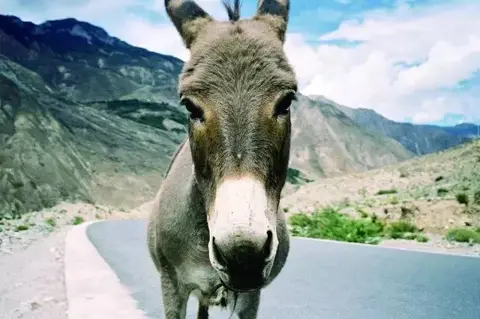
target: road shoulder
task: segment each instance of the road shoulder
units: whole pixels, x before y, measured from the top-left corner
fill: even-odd
[[[142,311],[138,309],[134,300],[130,295],[128,290],[120,282],[114,271],[110,268],[106,261],[102,258],[87,236],[87,227],[96,222],[91,222],[72,227],[65,239],[65,276],[66,292],[68,303],[68,319],[147,319],[147,317]]]

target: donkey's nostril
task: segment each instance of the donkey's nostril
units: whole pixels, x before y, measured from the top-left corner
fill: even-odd
[[[272,253],[273,238],[273,234],[271,230],[268,230],[267,233],[267,239],[265,243],[263,248],[263,252],[265,260],[268,260],[270,256]]]
[[[256,237],[252,236],[248,239],[240,240],[233,240],[228,237],[227,240],[222,240],[212,236],[212,253],[217,265],[230,270],[234,268],[245,268],[256,267],[260,269],[270,262],[274,254],[273,247],[273,232],[269,230],[266,235]]]

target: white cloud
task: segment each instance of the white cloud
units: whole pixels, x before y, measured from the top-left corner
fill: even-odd
[[[131,17],[126,23],[125,27],[118,31],[118,37],[133,45],[145,48],[152,51],[175,56],[185,61],[185,60],[189,58],[189,52],[185,47],[176,29],[170,23],[156,24],[148,22],[139,18]]]
[[[162,23],[153,23],[132,15],[129,16],[122,28],[118,30],[118,37],[133,45],[143,47],[149,50],[161,53],[175,56],[185,61],[189,58],[189,52],[185,47],[179,34],[170,21],[166,21]],[[227,15],[223,6],[219,0],[196,0],[196,3],[200,6],[213,17],[217,19],[226,19]],[[167,20],[165,9],[165,0],[155,0],[152,7],[153,11],[162,12]]]
[[[399,0],[395,9],[390,11],[377,9],[344,22],[334,31],[319,37],[320,41],[360,41],[359,45],[353,47],[330,44],[312,45],[307,39],[307,35],[298,33],[287,35],[286,51],[290,61],[296,69],[301,89],[305,94],[322,94],[339,103],[354,107],[369,107],[394,120],[404,120],[407,116],[419,121],[438,119],[448,113],[461,113],[480,121],[480,83],[471,90],[454,90],[458,83],[471,77],[474,71],[480,69],[480,2],[475,0],[451,2],[447,4],[425,7],[411,6],[412,1]],[[157,52],[173,55],[185,60],[189,55],[175,29],[166,16],[163,0],[140,1],[135,0],[40,0],[33,2],[22,0],[2,0],[2,13],[18,15],[23,19],[39,23],[49,19],[58,19],[72,16],[105,28],[109,33],[130,43]],[[219,0],[196,0],[202,7],[216,18],[225,20],[226,14]],[[140,5],[156,14],[160,21],[155,22],[132,12],[129,7]],[[346,4],[351,0],[335,0]]]
[[[442,118],[447,112],[476,115],[476,121],[480,120],[480,97],[467,90],[454,90],[457,83],[470,78],[476,70],[480,70],[480,20],[477,15],[480,10],[480,3],[459,2],[452,4],[422,8],[411,7],[403,1],[394,11],[377,10],[367,13],[361,21],[352,20],[342,23],[338,29],[322,36],[319,40],[362,41],[359,45],[353,47],[324,44],[316,46],[309,45],[301,34],[290,34],[287,40],[286,49],[290,60],[296,69],[302,91],[306,94],[322,94],[339,103],[355,107],[369,107],[395,120],[403,120],[407,117],[411,117],[418,121],[429,121]]]

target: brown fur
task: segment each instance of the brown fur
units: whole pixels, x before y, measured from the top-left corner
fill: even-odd
[[[261,291],[243,292],[234,298],[235,294],[224,287],[214,291],[222,283],[210,263],[208,254],[209,228],[207,221],[218,185],[225,179],[242,176],[253,176],[263,184],[268,194],[269,205],[275,213],[275,231],[279,242],[274,264],[265,286],[277,276],[286,261],[289,248],[289,238],[283,213],[278,208],[280,194],[285,182],[290,150],[290,113],[277,115],[279,105],[289,104],[289,94],[298,90],[295,75],[284,54],[283,47],[288,19],[289,0],[259,0],[257,15],[248,20],[239,20],[239,1],[226,8],[231,21],[215,21],[193,2],[181,0],[166,0],[166,6],[169,16],[191,53],[191,58],[185,65],[179,80],[179,96],[193,114],[198,116],[189,121],[188,138],[180,147],[173,159],[155,201],[155,207],[150,218],[148,228],[148,244],[153,261],[161,274],[163,299],[166,319],[184,319],[188,297],[192,292],[198,296],[200,303],[198,318],[208,318],[208,305],[237,304],[235,311],[240,319],[256,319]]]

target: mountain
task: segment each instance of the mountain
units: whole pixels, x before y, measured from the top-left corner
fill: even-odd
[[[480,137],[480,123],[479,125],[468,123],[461,123],[463,124],[459,124],[452,127],[444,127],[445,130],[451,134],[470,138],[473,139]]]
[[[62,93],[64,97],[78,101],[92,101],[143,97],[149,91],[148,97],[158,101],[175,101],[176,97],[177,79],[183,65],[182,61],[174,57],[155,53],[130,45],[125,42],[110,36],[102,29],[85,22],[78,21],[72,18],[61,20],[50,21],[37,25],[30,22],[24,22],[17,17],[0,15],[0,53],[23,66],[37,73],[53,91]]]
[[[292,106],[292,139],[291,166],[311,174],[313,178],[333,176],[349,172],[359,172],[405,160],[414,156],[398,142],[381,134],[370,132],[357,124],[343,112],[333,105],[320,102],[299,94],[298,99]]]
[[[366,214],[390,221],[408,220],[419,228],[429,232],[444,234],[449,230],[457,227],[475,229],[480,229],[480,138],[463,143],[447,150],[413,158],[403,162],[364,172],[317,180],[301,187],[295,192],[281,199],[283,210],[291,213],[300,212],[311,212],[329,206],[338,207],[342,213],[360,217]]]
[[[50,21],[38,25],[10,16],[0,16],[0,213],[19,213],[52,205],[61,200],[73,200],[77,199],[118,206],[131,207],[149,200],[157,190],[174,151],[186,136],[186,110],[178,105],[177,80],[184,62],[176,58],[137,48],[109,35],[101,28],[73,19]],[[413,156],[398,142],[381,134],[370,132],[357,124],[336,107],[322,104],[301,95],[292,108],[292,153],[285,194],[315,179],[350,172],[362,171],[407,159]]]
[[[53,205],[60,200],[107,201],[127,206],[136,205],[145,201],[151,192],[155,192],[159,185],[160,173],[167,168],[169,158],[184,136],[184,132],[174,128],[173,122],[178,126],[185,123],[176,123],[177,117],[169,115],[178,111],[164,108],[165,121],[172,124],[159,128],[127,120],[101,108],[95,108],[63,98],[50,92],[40,76],[0,55],[0,217],[6,213],[17,214]],[[152,103],[129,101],[129,107],[135,108],[136,113],[152,107]],[[130,194],[129,198],[124,197],[125,191]],[[159,115],[158,122],[162,121]]]
[[[409,123],[401,123],[390,120],[370,109],[360,108],[355,109],[337,104],[322,96],[309,96],[322,103],[333,105],[342,111],[347,115],[356,123],[362,127],[371,131],[383,134],[396,140],[402,144],[407,149],[417,155],[423,155],[447,149],[463,143],[471,139],[477,132],[477,126],[472,124],[464,124],[453,127],[445,127],[430,125],[416,125]]]

